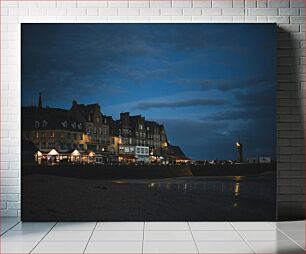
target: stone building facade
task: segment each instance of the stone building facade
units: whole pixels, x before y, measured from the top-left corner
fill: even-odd
[[[43,107],[42,99],[40,94],[38,102],[38,106],[22,107],[22,140],[32,142],[39,152],[47,152],[54,149],[61,153],[69,154],[76,150],[80,153],[94,154],[102,158],[101,162],[124,162],[133,163],[138,161],[145,162],[154,162],[159,161],[175,162],[178,156],[189,160],[179,148],[179,153],[172,152],[178,150],[169,144],[164,126],[156,122],[147,120],[141,115],[130,116],[129,112],[120,113],[120,120],[114,120],[111,116],[107,116],[102,113],[99,104],[79,104],[74,100],[70,109],[66,109]]]

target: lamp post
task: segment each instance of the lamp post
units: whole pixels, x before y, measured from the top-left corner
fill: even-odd
[[[242,163],[243,161],[243,144],[240,142],[239,137],[236,143],[236,146],[238,154],[237,157],[237,161],[238,163]]]

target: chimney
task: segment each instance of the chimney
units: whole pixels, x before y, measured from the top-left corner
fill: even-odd
[[[129,119],[130,117],[129,112],[123,112],[125,113],[120,113],[120,118],[121,122],[124,126],[128,126],[129,124]]]

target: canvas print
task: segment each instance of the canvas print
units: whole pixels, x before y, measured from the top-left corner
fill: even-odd
[[[21,66],[22,76],[21,127],[22,221],[225,221],[276,220],[276,26],[272,24],[21,24]]]

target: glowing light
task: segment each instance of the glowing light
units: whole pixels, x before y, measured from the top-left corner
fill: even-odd
[[[37,151],[36,155],[40,157],[42,156],[42,153],[39,151]]]
[[[235,186],[234,194],[235,193],[234,195],[237,196],[239,195],[240,189],[240,183],[236,183]]]
[[[57,156],[60,154],[54,149],[52,149],[48,154],[48,156]]]
[[[75,149],[71,154],[73,156],[80,156],[80,155],[79,151]]]

